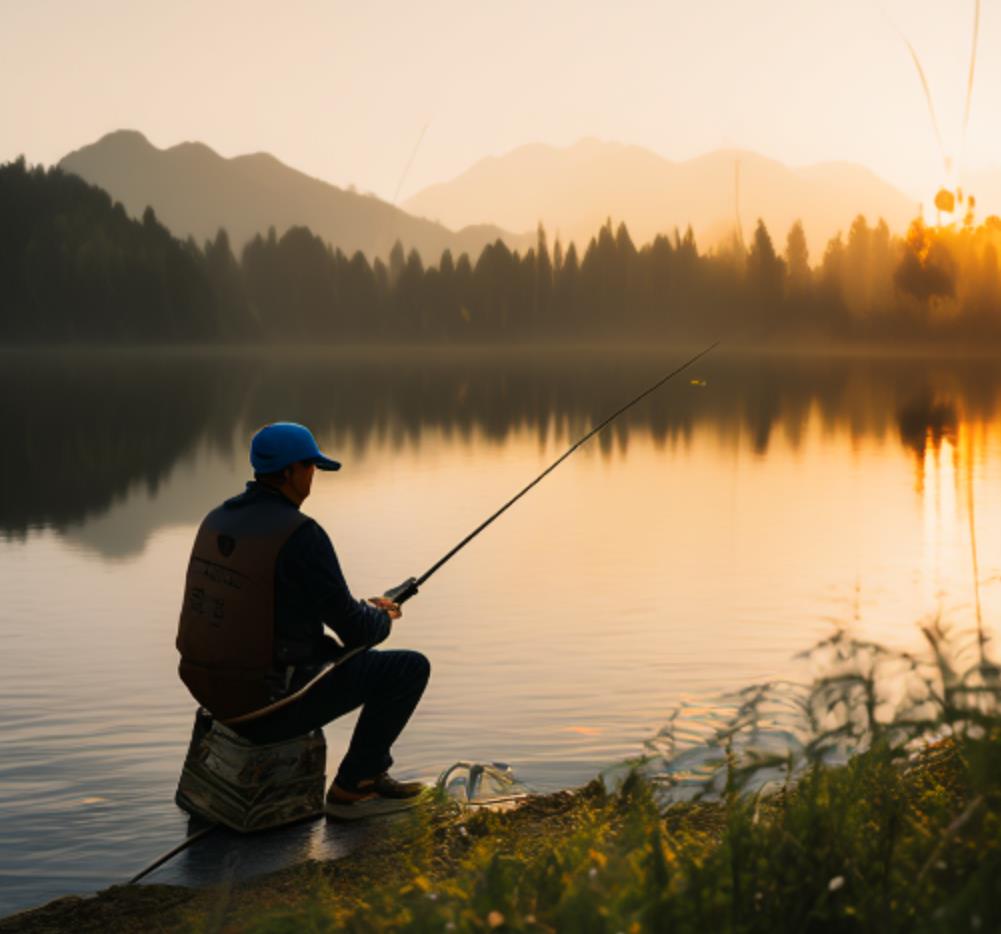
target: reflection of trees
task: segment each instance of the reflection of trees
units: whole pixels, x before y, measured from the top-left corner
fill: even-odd
[[[899,410],[898,421],[902,442],[923,460],[928,443],[936,450],[940,448],[943,440],[947,438],[955,442],[958,419],[955,405],[950,401],[936,400],[927,389],[919,396],[909,401]]]
[[[955,451],[955,443],[959,421],[955,404],[951,401],[936,399],[926,387],[915,397],[906,402],[897,415],[901,441],[914,454],[916,475],[916,490],[923,495],[925,488],[925,472],[926,458],[929,448],[938,457],[944,441],[948,440]]]
[[[190,452],[204,437],[219,443],[228,436],[240,397],[228,396],[232,385],[225,366],[206,357],[177,359],[160,355],[24,355],[6,356],[0,366],[0,422],[3,426],[4,455],[0,460],[0,527],[6,534],[20,534],[39,524],[62,527],[103,511],[130,486],[140,481],[154,493],[179,459]]]
[[[207,444],[230,454],[234,438],[246,439],[258,425],[277,419],[302,420],[337,445],[416,444],[428,428],[466,441],[477,434],[497,443],[522,430],[567,443],[684,358],[683,352],[630,355],[557,353],[408,353],[403,350],[334,356],[171,355],[9,356],[0,369],[1,409],[6,455],[0,462],[0,529],[16,535],[35,525],[66,526],[107,510],[116,497],[138,482],[155,491],[178,463]],[[657,445],[687,440],[696,427],[709,427],[723,439],[742,439],[763,455],[779,430],[795,448],[809,419],[815,413],[826,432],[847,431],[853,438],[897,436],[913,445],[908,404],[934,391],[961,401],[965,416],[986,421],[994,418],[1000,379],[989,361],[934,364],[908,359],[729,356],[717,353],[635,408],[596,441],[606,453],[627,449],[631,429],[647,432]],[[689,385],[691,375],[707,380],[705,388]]]

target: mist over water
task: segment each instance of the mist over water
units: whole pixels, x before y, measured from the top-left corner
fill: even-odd
[[[509,761],[527,784],[545,790],[584,782],[617,759],[637,754],[679,701],[705,699],[756,681],[798,674],[793,655],[829,633],[832,619],[895,647],[917,643],[916,621],[935,613],[964,626],[975,618],[970,515],[974,516],[983,618],[994,634],[1001,604],[1001,376],[991,360],[716,355],[679,377],[586,446],[429,582],[396,626],[390,646],[421,648],[433,661],[432,686],[396,749],[399,773],[430,778],[458,759]],[[644,354],[448,353],[415,355],[389,350],[337,355],[7,354],[0,369],[0,410],[9,458],[0,458],[0,621],[6,644],[0,659],[0,912],[120,881],[184,836],[187,821],[171,801],[195,706],[176,677],[175,626],[187,553],[202,515],[248,480],[247,442],[258,425],[281,418],[306,422],[345,469],[318,479],[304,509],[329,530],[355,596],[367,596],[421,572],[591,426],[686,358],[685,350]],[[344,747],[353,717],[327,728],[331,772]]]

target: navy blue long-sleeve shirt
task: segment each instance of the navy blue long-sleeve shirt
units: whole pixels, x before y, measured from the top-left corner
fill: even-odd
[[[378,644],[387,638],[392,627],[388,613],[353,597],[346,582],[330,538],[315,520],[308,519],[292,535],[279,552],[276,567],[275,590],[275,663],[278,668],[293,665],[317,663],[329,657],[332,641],[324,636],[324,625],[330,628],[346,647]],[[252,481],[244,492],[234,499],[249,504],[257,496],[277,497],[291,509],[299,508],[274,488]]]

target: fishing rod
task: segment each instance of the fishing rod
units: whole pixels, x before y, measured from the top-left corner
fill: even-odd
[[[576,441],[559,457],[529,483],[468,534],[420,576],[409,578],[401,584],[385,592],[385,597],[400,605],[418,593],[420,587],[437,571],[586,442],[618,417],[717,347],[722,341],[716,340],[711,344],[613,412]],[[349,658],[368,648],[365,644],[348,650],[326,665],[311,679],[295,692],[259,710],[225,721],[227,725],[253,719],[281,708],[302,696],[318,681]],[[134,884],[183,850],[202,839],[217,828],[219,824],[211,824],[190,836],[132,877],[128,884]]]
[[[420,587],[446,563],[587,441],[623,413],[666,383],[719,345],[722,340],[717,340],[616,410],[576,441],[558,458],[528,484],[478,526],[420,576],[408,578],[401,584],[386,591],[383,596],[400,605],[418,593]],[[228,726],[249,722],[287,706],[305,695],[332,670],[370,647],[364,643],[344,650],[335,658],[325,664],[307,681],[296,690],[262,708],[222,721]]]
[[[212,823],[193,833],[180,843],[159,857],[127,881],[127,885],[135,884],[140,880],[179,853],[219,828],[219,823]]]
[[[720,344],[722,340],[717,340],[613,412],[576,441],[558,458],[522,489],[472,531],[420,576],[409,578],[401,584],[386,591],[384,596],[399,605],[417,594],[420,588],[429,578],[521,498],[592,437],[633,406],[710,352]]]

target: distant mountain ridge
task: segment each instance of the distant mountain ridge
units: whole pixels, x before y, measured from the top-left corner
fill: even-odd
[[[762,218],[780,247],[791,224],[801,218],[815,261],[837,231],[847,232],[855,215],[865,214],[872,223],[882,216],[892,229],[903,230],[917,212],[916,202],[864,167],[848,163],[823,163],[796,169],[748,151],[720,150],[682,162],[672,162],[643,147],[586,139],[565,148],[534,143],[479,162],[453,180],[428,187],[403,203],[408,211],[454,227],[475,219],[522,231],[542,221],[550,234],[585,245],[607,217],[625,222],[637,244],[691,223],[700,245],[708,246],[734,234],[738,209],[745,239],[749,238],[758,217]],[[736,197],[738,170],[740,197]]]
[[[457,255],[465,251],[475,258],[486,244],[501,238],[511,246],[525,246],[530,238],[485,224],[465,225],[458,231],[412,215],[373,196],[349,192],[288,167],[272,155],[260,153],[224,158],[202,142],[185,142],[163,150],[154,147],[139,131],[119,130],[62,158],[59,167],[105,189],[134,216],[139,217],[149,204],[159,218],[177,237],[193,236],[200,244],[224,227],[237,251],[252,237],[274,225],[279,236],[291,226],[305,226],[333,246],[350,255],[359,249],[369,257],[386,257],[398,239],[406,249],[416,248],[425,262],[436,264],[443,250],[449,248]]]

